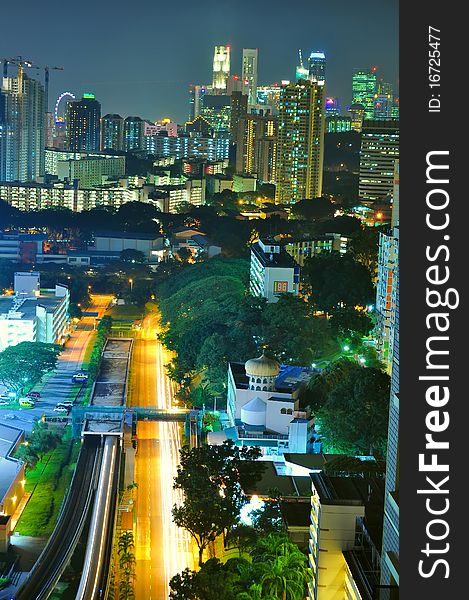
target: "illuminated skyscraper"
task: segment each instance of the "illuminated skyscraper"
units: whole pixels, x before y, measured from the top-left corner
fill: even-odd
[[[226,89],[226,79],[230,74],[230,46],[215,46],[213,62],[213,73],[212,88],[215,93],[223,93]]]
[[[130,116],[124,120],[124,127],[123,131],[124,141],[124,149],[126,152],[139,151],[143,149],[144,145],[144,132],[145,122],[140,117]]]
[[[293,203],[303,199],[312,199],[322,196],[322,180],[324,149],[325,111],[325,89],[323,84],[318,82],[302,81],[298,83],[282,86],[281,90],[278,129],[276,180],[277,185],[276,194],[276,200],[281,203]]]
[[[258,59],[258,49],[244,48],[242,58],[242,79],[248,82],[249,91],[248,98],[248,104],[256,104],[257,100],[257,81]]]
[[[395,163],[399,156],[399,121],[391,119],[387,120],[365,120],[363,123],[360,156],[359,197],[361,201],[368,204],[387,199],[392,199]]]
[[[39,81],[29,78],[23,71],[23,65],[19,65],[17,76],[3,78],[3,90],[0,90],[0,180],[29,182],[44,174],[45,144],[45,123],[44,88]]]
[[[108,114],[101,118],[101,150],[105,151],[108,150],[116,150],[118,151],[123,149],[123,128],[124,120],[119,114]]]
[[[202,108],[201,109],[201,114],[213,127],[216,133],[217,137],[230,138],[231,110],[231,97],[225,94],[219,94],[217,95],[205,95]]]
[[[369,70],[358,70],[354,72],[352,79],[352,102],[362,104],[365,109],[365,118],[370,119],[374,118],[374,98],[377,91],[376,66]]]
[[[257,179],[263,182],[272,183],[275,181],[275,172],[277,164],[276,156],[277,148],[277,135],[278,117],[272,115],[268,112],[260,114],[253,113],[246,116],[240,122],[241,136],[241,140],[237,142],[236,169],[238,173],[248,175],[255,175]]]
[[[313,51],[310,55],[308,60],[309,64],[309,77],[311,81],[321,82],[325,82],[326,60],[325,53],[321,51]]]
[[[190,99],[190,120],[194,120],[195,118],[201,114],[201,109],[203,105],[203,99],[206,93],[206,87],[199,85],[190,85],[189,89]]]
[[[68,149],[75,152],[80,151],[100,151],[100,128],[101,106],[93,94],[85,93],[80,101],[73,101],[68,104],[67,113],[67,127]]]

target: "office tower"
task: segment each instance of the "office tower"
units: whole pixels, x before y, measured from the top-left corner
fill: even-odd
[[[250,114],[244,119],[243,126],[243,134],[242,147],[237,158],[237,172],[247,175],[255,175],[257,179],[263,182],[272,183],[275,181],[277,150],[277,137],[278,117],[272,115],[268,113],[262,114]]]
[[[398,120],[365,120],[363,123],[360,156],[359,197],[362,203],[369,204],[386,199],[392,199],[395,162],[399,157],[399,125]]]
[[[278,130],[276,181],[277,185],[276,194],[276,200],[281,203],[293,203],[306,198],[310,199],[320,197],[322,193],[322,181],[324,146],[325,114],[324,106],[325,102],[324,85],[318,82],[302,81],[298,83],[282,86],[281,91]]]
[[[3,119],[0,143],[0,179],[7,181],[19,181],[24,182],[33,181],[44,173],[45,139],[45,125],[44,88],[39,81],[29,78],[23,71],[23,67],[20,63],[17,76],[3,78],[2,100],[0,100],[0,123]]]
[[[365,108],[362,104],[358,103],[354,103],[348,108],[348,112],[350,112],[351,122],[351,129],[359,133],[362,131],[362,127],[365,116]]]
[[[230,131],[230,137],[231,141],[238,144],[244,132],[244,121],[247,115],[248,109],[248,96],[239,91],[236,91],[231,94]]]
[[[69,102],[67,109],[67,126],[68,148],[71,151],[100,151],[100,128],[101,106],[92,93],[85,93],[81,100]]]
[[[233,92],[240,92],[248,97],[249,93],[249,81],[244,79],[238,75],[229,75],[226,80],[226,94],[231,96]]]
[[[299,63],[296,67],[295,75],[296,77],[297,82],[302,79],[308,79],[309,77],[309,69],[305,68],[303,60],[301,48],[298,52],[299,54]]]
[[[376,67],[374,67],[370,70],[356,70],[353,75],[352,80],[352,102],[362,104],[365,109],[365,118],[370,119],[374,118],[374,98],[377,90]]]
[[[139,116],[129,116],[124,120],[123,133],[123,143],[125,152],[139,151],[143,149],[144,143],[144,135],[145,123]]]
[[[205,95],[206,91],[206,87],[199,85],[189,85],[190,103],[190,120],[192,121],[201,114],[201,109],[203,105],[203,99]]]
[[[230,46],[215,46],[213,62],[213,73],[212,86],[214,93],[223,93],[226,89],[226,79],[230,74]]]
[[[325,53],[321,51],[313,51],[310,55],[308,60],[309,64],[309,80],[319,82],[324,82],[325,80],[326,62]]]
[[[231,112],[231,97],[225,94],[221,94],[217,95],[205,95],[203,106],[201,109],[201,114],[213,127],[218,137],[229,138],[230,134]]]
[[[7,143],[8,136],[7,133],[6,110],[6,96],[0,88],[0,181],[6,181],[6,165]]]
[[[101,150],[104,151],[108,150],[119,151],[123,149],[123,130],[124,122],[122,117],[117,114],[107,114],[101,118]]]
[[[248,82],[249,95],[248,104],[257,104],[257,81],[258,49],[252,49],[244,48],[242,55],[242,79]]]

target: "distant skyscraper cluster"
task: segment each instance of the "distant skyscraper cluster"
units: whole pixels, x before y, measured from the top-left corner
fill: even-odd
[[[101,104],[93,93],[83,93],[81,98],[68,91],[58,97],[53,114],[47,111],[44,86],[40,82],[27,76],[23,69],[33,66],[27,61],[6,60],[18,68],[17,76],[3,77],[0,95],[0,181],[37,182],[41,177],[51,175],[45,168],[45,147],[64,153],[80,153],[81,159],[90,152],[95,163],[100,153],[107,155],[130,153],[164,159],[228,160],[235,175],[276,185],[275,199],[278,203],[291,204],[304,199],[313,199],[322,196],[325,133],[338,134],[357,130],[361,135],[359,189],[358,200],[366,206],[392,198],[394,164],[399,155],[398,102],[392,86],[381,77],[376,67],[356,70],[351,77],[352,103],[345,108],[328,87],[326,54],[317,48],[304,54],[300,48],[295,81],[283,80],[267,85],[259,83],[259,49],[243,47],[238,56],[229,45],[220,44],[213,48],[211,73],[207,73],[208,83],[196,83],[190,86],[190,108],[188,122],[179,125],[166,119],[155,123],[137,115],[101,114]],[[237,74],[232,67],[237,60],[242,70]],[[77,160],[67,154],[67,160]]]

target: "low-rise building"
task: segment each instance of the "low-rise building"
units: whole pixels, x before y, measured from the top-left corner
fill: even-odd
[[[11,517],[15,512],[24,494],[25,474],[24,463],[12,457],[14,453],[24,439],[24,431],[20,429],[2,424],[0,422],[0,552],[6,552],[9,546],[11,530]]]
[[[69,263],[71,258],[78,258],[87,256],[92,257],[105,256],[106,253],[111,253],[109,256],[119,260],[120,254],[123,250],[131,249],[139,251],[143,253],[148,263],[157,263],[161,259],[160,254],[163,250],[163,237],[159,235],[148,233],[101,231],[96,231],[93,236],[93,243],[87,247],[87,253],[77,252],[69,257]]]
[[[250,280],[250,291],[252,295],[259,297],[265,297],[268,302],[277,302],[281,294],[286,293],[298,294],[299,279],[300,273],[299,267],[292,258],[278,242],[270,238],[264,238],[259,240],[251,246]]]
[[[206,234],[192,228],[184,228],[182,227],[174,230],[170,240],[170,250],[171,254],[177,253],[180,249],[185,248],[191,251],[194,258],[198,258],[203,255],[208,258],[212,258],[220,254],[223,249],[219,246],[215,245],[208,237]]]
[[[320,236],[314,236],[308,235],[292,239],[285,244],[285,249],[293,258],[298,265],[303,266],[306,258],[312,257],[324,252],[328,253],[337,252],[343,254],[347,252],[347,248],[351,238],[347,236],[336,233],[327,233]]]
[[[80,188],[91,188],[104,183],[109,179],[113,179],[125,176],[126,159],[125,156],[108,156],[103,156],[63,160],[58,162],[57,167],[57,177],[62,180],[67,180],[71,183],[76,179]]]
[[[277,456],[287,452],[307,453],[313,451],[316,440],[313,421],[304,411],[300,410],[298,397],[301,386],[309,380],[312,374],[312,368],[282,365],[262,354],[259,358],[248,360],[245,364],[230,362],[228,368],[227,397],[227,411],[229,427],[224,430],[226,437],[234,440],[237,445],[260,446],[265,456]]]
[[[36,287],[32,286],[28,292],[18,289],[19,283],[25,279],[15,274],[15,295],[0,296],[0,351],[24,341],[64,344],[69,328],[69,309],[70,297],[68,287],[57,283],[54,289],[41,289],[40,292],[35,291]],[[34,273],[31,279],[35,279],[39,284],[39,273]]]

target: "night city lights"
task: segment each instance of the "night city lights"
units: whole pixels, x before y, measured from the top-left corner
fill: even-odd
[[[465,221],[461,211],[455,217],[457,169],[446,129],[455,130],[454,110],[464,113],[464,95],[447,96],[454,41],[436,12],[425,14],[409,36],[400,25],[413,22],[397,0],[379,3],[370,0],[255,4],[246,1],[160,4],[145,1],[9,2],[2,6],[0,105],[0,600],[375,600],[459,598],[451,586],[462,573],[454,537],[460,535],[455,454],[464,454],[450,437],[465,423],[455,391],[464,354],[452,351],[465,329],[460,316],[464,301],[454,262],[461,253],[456,231]],[[400,233],[400,195],[406,230]]]

